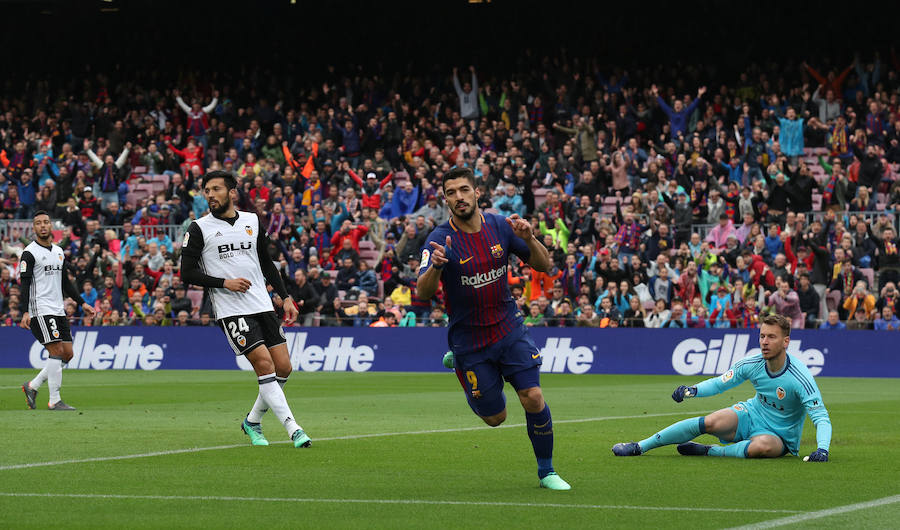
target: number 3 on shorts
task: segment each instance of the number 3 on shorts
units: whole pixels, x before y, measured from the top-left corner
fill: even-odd
[[[244,317],[240,317],[237,322],[233,321],[228,322],[229,333],[233,337],[237,337],[240,333],[249,331],[249,326],[248,326]]]
[[[472,390],[477,390],[477,378],[474,372],[470,370],[466,372],[466,377],[471,386]]]

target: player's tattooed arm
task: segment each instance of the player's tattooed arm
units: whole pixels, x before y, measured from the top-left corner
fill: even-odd
[[[541,272],[549,272],[552,266],[549,252],[543,244],[534,237],[532,226],[528,221],[522,218],[518,214],[514,214],[505,219],[515,235],[524,241],[530,252],[530,256],[528,262],[532,268]]]
[[[449,235],[445,238],[445,245],[441,245],[435,241],[429,241],[427,247],[423,250],[419,276],[416,287],[416,297],[425,300],[431,299],[437,291],[441,277],[443,268],[449,260],[449,256],[451,252],[451,239]]]

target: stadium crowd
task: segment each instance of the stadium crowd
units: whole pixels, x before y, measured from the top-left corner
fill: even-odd
[[[507,272],[511,289],[530,326],[645,327],[757,327],[759,316],[773,310],[790,317],[797,328],[900,329],[900,260],[896,213],[900,203],[900,112],[900,64],[892,51],[888,61],[877,55],[821,72],[812,63],[767,63],[766,69],[751,65],[736,79],[707,78],[698,68],[675,72],[663,66],[637,71],[602,71],[595,63],[544,57],[536,70],[503,75],[450,67],[440,76],[337,72],[294,89],[265,89],[261,72],[246,72],[246,79],[216,84],[187,76],[178,85],[116,79],[102,72],[85,78],[35,81],[0,100],[0,235],[0,322],[16,326],[21,316],[16,272],[34,211],[47,210],[55,220],[57,241],[71,260],[73,279],[99,314],[83,325],[187,326],[215,323],[207,297],[178,278],[180,237],[190,222],[208,213],[199,180],[208,169],[232,170],[239,178],[238,208],[262,215],[273,242],[269,250],[301,312],[298,325],[375,326],[444,326],[447,321],[439,292],[432,301],[415,297],[420,248],[431,229],[449,218],[440,187],[441,175],[455,165],[474,169],[483,211],[528,217],[553,256],[554,270],[542,274],[519,262]],[[70,301],[65,309],[73,324],[82,324],[79,309]]]

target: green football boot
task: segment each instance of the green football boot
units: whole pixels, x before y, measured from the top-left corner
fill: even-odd
[[[248,422],[246,418],[242,421],[241,428],[244,433],[250,437],[251,445],[258,446],[268,446],[269,442],[262,433],[261,424],[255,422],[255,424]]]
[[[448,351],[443,357],[442,362],[444,366],[448,369],[455,369],[455,362],[454,355],[452,351]]]
[[[571,486],[565,481],[555,472],[550,472],[549,474],[540,480],[540,487],[549,489],[562,491],[571,489]]]
[[[293,442],[295,448],[307,448],[311,446],[311,439],[302,429],[298,429],[292,434],[291,438]]]

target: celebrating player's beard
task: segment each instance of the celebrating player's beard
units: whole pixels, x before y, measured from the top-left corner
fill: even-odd
[[[468,221],[474,215],[475,209],[474,204],[468,204],[465,200],[461,199],[456,201],[453,205],[453,211],[456,216],[460,219],[464,221]],[[474,197],[474,201],[477,202],[477,197]]]
[[[209,202],[210,211],[213,215],[219,217],[230,209],[232,205],[230,191],[226,193],[225,198],[223,203],[218,203],[220,202],[212,198]]]

